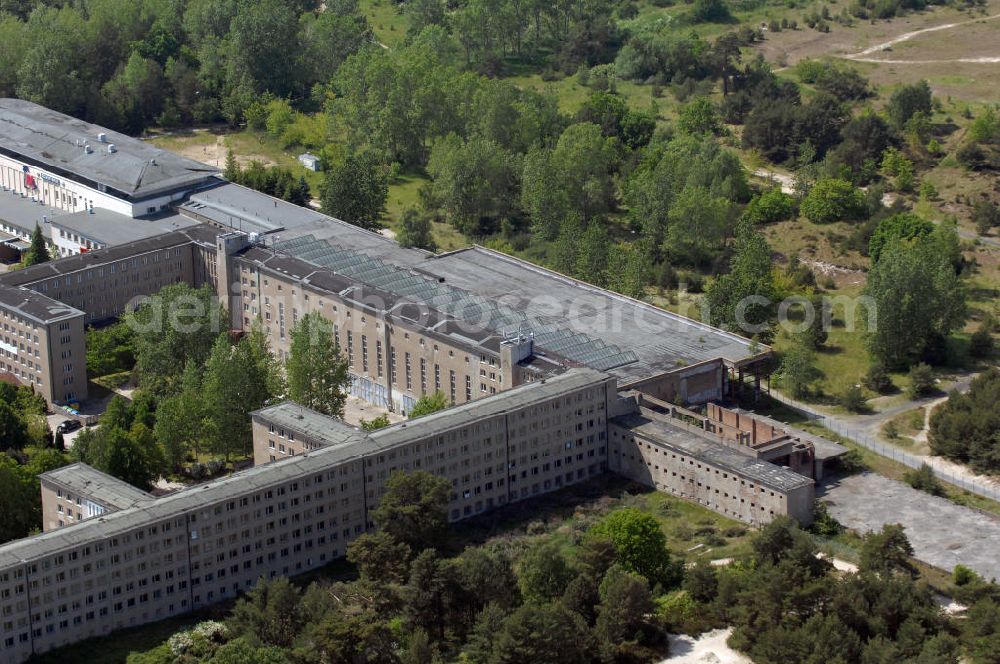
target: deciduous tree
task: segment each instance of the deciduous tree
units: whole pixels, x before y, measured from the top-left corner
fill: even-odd
[[[432,225],[430,217],[411,207],[406,209],[401,218],[396,240],[404,247],[414,247],[433,252],[437,251],[437,246],[432,234]]]
[[[445,409],[450,405],[448,399],[444,393],[440,391],[424,395],[416,402],[409,412],[409,416],[411,419],[436,412]]]
[[[134,334],[134,349],[138,370],[140,387],[159,395],[170,394],[189,360],[200,366],[204,365],[227,316],[212,290],[207,286],[194,289],[183,283],[168,285],[142,303],[138,310],[125,316],[124,322]]]
[[[809,220],[815,223],[829,223],[843,220],[852,221],[861,218],[865,212],[864,197],[861,191],[855,187],[848,181],[837,178],[823,178],[816,182],[802,202],[801,211]]]
[[[521,593],[526,600],[539,603],[554,600],[562,595],[567,585],[574,578],[574,573],[565,557],[556,544],[551,542],[543,542],[534,546],[520,558],[517,568],[518,581]]]
[[[964,294],[953,266],[941,250],[939,244],[930,237],[912,244],[892,243],[879,250],[879,259],[869,272],[865,293],[873,299],[877,314],[877,323],[874,329],[867,332],[868,347],[873,356],[890,368],[908,367],[934,348],[936,344],[964,321],[966,313]]]
[[[500,230],[502,222],[516,221],[520,213],[517,206],[521,169],[520,158],[491,140],[475,136],[465,140],[455,134],[451,134],[434,145],[427,168],[434,180],[433,187],[434,196],[441,204],[450,222],[463,233],[478,237],[492,234]]]
[[[732,260],[730,272],[717,278],[708,288],[706,300],[710,308],[709,315],[713,324],[742,333],[746,336],[769,332],[769,326],[774,310],[774,284],[771,266],[771,250],[765,238],[744,223],[738,228],[736,251]]]
[[[350,383],[347,358],[342,353],[332,334],[332,324],[318,312],[310,312],[301,317],[298,323],[292,328],[289,358],[286,363],[289,396],[292,400],[325,414],[342,418],[346,395],[346,389]]]
[[[327,166],[320,191],[320,199],[323,212],[327,214],[364,228],[372,230],[380,227],[379,218],[388,196],[388,181],[385,168],[371,152],[351,153],[343,160]]]
[[[925,79],[915,83],[902,86],[892,93],[886,108],[887,114],[893,125],[898,129],[903,129],[909,119],[919,112],[932,113],[932,95],[930,87]]]
[[[246,456],[252,452],[252,436],[250,413],[266,405],[270,399],[283,391],[279,381],[281,374],[279,365],[271,353],[267,339],[260,327],[256,325],[233,346],[226,335],[219,335],[206,364],[203,382],[207,431],[212,449],[228,459],[233,455]]]
[[[0,453],[0,486],[5,487],[0,493],[0,543],[27,536],[31,531],[41,528],[41,514],[38,481],[23,467],[5,453]]]
[[[162,446],[167,464],[172,468],[181,464],[191,451],[196,455],[201,451],[202,442],[206,437],[206,421],[207,415],[200,370],[193,362],[189,360],[180,381],[180,391],[175,395],[164,399],[157,410],[155,428],[156,437]]]
[[[627,571],[637,573],[652,584],[661,584],[665,587],[669,587],[679,582],[681,573],[677,565],[672,562],[669,551],[666,546],[666,537],[655,518],[634,508],[627,508],[614,511],[592,527],[589,531],[591,535],[608,539],[614,546],[619,564]]]

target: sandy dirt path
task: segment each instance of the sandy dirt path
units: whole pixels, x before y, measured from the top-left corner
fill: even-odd
[[[979,56],[964,58],[933,60],[911,60],[872,58],[867,56],[890,49],[893,45],[910,40],[920,35],[954,28],[973,23],[992,20],[1000,18],[1000,13],[991,16],[953,23],[944,24],[905,33],[885,42],[869,47],[857,53],[842,56],[846,59],[863,62],[891,64],[931,64],[952,62],[957,63],[1000,63],[1000,56]]]

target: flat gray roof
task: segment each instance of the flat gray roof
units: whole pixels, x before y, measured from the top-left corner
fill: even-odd
[[[755,356],[752,341],[709,325],[597,287],[507,255],[480,247],[435,256],[422,268],[444,279],[446,283],[467,290],[511,309],[523,312],[530,320],[551,323],[560,329],[583,334],[634,354],[636,359],[607,370],[625,383],[716,358],[735,364]],[[756,354],[770,350],[761,346]],[[538,344],[544,349],[547,344],[543,341]]]
[[[84,211],[52,217],[50,221],[53,227],[64,229],[103,245],[112,246],[158,236],[173,231],[197,225],[197,221],[175,213],[151,219],[136,219],[102,208],[94,207],[92,212]]]
[[[25,100],[2,98],[0,102],[0,149],[59,174],[88,183],[101,183],[134,199],[140,199],[154,194],[193,186],[218,173],[218,169],[186,158],[117,132],[69,116]],[[114,154],[108,152],[106,144],[114,144],[117,150]],[[88,154],[83,147],[86,142],[94,149]],[[99,133],[106,134],[106,143],[99,142]]]
[[[324,218],[321,214],[307,207],[298,206],[243,186],[231,183],[225,183],[192,194],[187,200],[178,206],[181,212],[214,224],[241,232],[262,234],[271,233],[290,227],[296,227]]]
[[[746,455],[733,448],[651,415],[640,413],[632,413],[613,418],[611,422],[628,429],[639,435],[720,468],[748,478],[770,488],[787,492],[805,486],[812,485],[813,481],[786,468]]]
[[[508,390],[371,432],[369,437],[381,446],[388,447],[415,439],[438,434],[490,417],[498,415],[590,386],[596,386],[612,378],[605,373],[588,368],[574,368],[547,378],[523,384]]]
[[[132,506],[140,501],[152,499],[152,495],[86,464],[79,462],[43,473],[39,477],[42,482],[49,482],[69,491],[91,499],[112,508],[123,509]]]
[[[354,282],[371,285],[396,297],[422,302],[454,321],[478,322],[483,331],[502,336],[523,326],[534,335],[536,356],[562,364],[589,366],[612,373],[623,384],[717,358],[734,366],[770,351],[743,337],[566,276],[501,253],[477,246],[436,256],[419,250],[405,249],[387,237],[232,183],[194,193],[180,208],[183,213],[227,228],[263,234],[268,245],[276,245],[280,251],[322,269],[308,278],[320,282],[322,271],[343,275]],[[465,332],[474,341],[476,333]]]
[[[252,415],[255,420],[273,424],[284,429],[306,437],[315,442],[326,446],[347,445],[363,441],[366,437],[365,433],[341,420],[323,414],[291,401],[286,401],[255,411]]]
[[[22,315],[40,324],[46,324],[85,315],[84,312],[25,287],[0,285],[0,304],[9,310]]]
[[[376,232],[366,230],[307,207],[298,206],[237,184],[227,183],[196,192],[178,207],[181,212],[203,221],[242,232],[268,235],[267,244],[274,242],[276,234],[282,241],[310,234],[320,240],[328,240],[372,257],[390,260],[396,265],[411,266],[426,260],[430,254],[421,250],[402,248],[393,240]]]
[[[62,212],[10,191],[0,190],[0,220],[28,234],[33,232],[36,224],[42,227],[47,236],[49,232],[45,228],[45,219],[50,220]]]

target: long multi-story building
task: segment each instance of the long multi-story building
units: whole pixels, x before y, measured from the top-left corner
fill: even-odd
[[[268,331],[276,354],[287,354],[291,329],[302,315],[317,310],[332,322],[339,344],[351,360],[352,391],[376,404],[405,413],[422,394],[443,391],[453,404],[463,403],[572,366],[585,366],[612,373],[620,384],[669,401],[701,404],[742,387],[748,375],[757,383],[769,371],[771,352],[741,337],[481,247],[437,255],[402,247],[382,235],[219,179],[217,170],[120,134],[17,99],[0,99],[0,189],[0,219],[11,232],[26,238],[40,217],[62,260],[0,276],[0,290],[14,289],[0,303],[29,298],[55,313],[29,319],[41,328],[68,316],[90,325],[114,318],[167,283],[209,284],[230,312],[229,327],[242,330],[259,320]],[[27,351],[12,360],[34,365],[31,383],[53,404],[86,399],[86,387],[64,362],[28,360]],[[70,335],[73,355],[82,357],[82,335]],[[51,375],[39,375],[38,365],[57,368]]]
[[[390,240],[327,217],[323,222],[330,237],[320,241],[312,234],[264,244],[260,237],[238,232],[223,232],[201,224],[153,237],[65,258],[0,276],[0,291],[11,293],[5,301],[32,297],[57,314],[89,325],[112,319],[168,284],[179,282],[213,287],[231,313],[230,327],[242,330],[259,321],[269,334],[273,350],[281,357],[289,353],[291,328],[306,313],[319,312],[330,321],[337,341],[349,359],[353,393],[378,405],[404,413],[425,393],[440,391],[457,405],[572,366],[587,366],[613,374],[621,385],[672,401],[695,404],[721,398],[743,384],[744,374],[759,378],[768,372],[771,352],[737,336],[489,250],[478,248],[437,256],[400,248]],[[35,384],[52,404],[86,398],[86,384],[73,380],[74,389],[62,390],[58,378]],[[73,355],[84,356],[83,335],[75,335]]]
[[[752,524],[764,523],[781,513],[809,521],[813,482],[785,468],[762,462],[676,427],[639,406],[633,396],[619,396],[614,376],[588,368],[577,368],[433,414],[367,433],[291,402],[280,403],[253,413],[255,468],[157,498],[78,463],[41,475],[45,533],[0,546],[0,662],[21,662],[30,655],[118,629],[179,614],[243,593],[259,579],[305,572],[343,556],[349,543],[372,527],[371,516],[393,472],[427,471],[452,482],[448,519],[458,521],[593,478],[610,469]]]

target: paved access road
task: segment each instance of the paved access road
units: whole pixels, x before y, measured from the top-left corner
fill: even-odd
[[[912,488],[905,484],[866,471],[862,474],[845,477],[817,489],[818,497],[827,503],[830,514],[845,526],[860,533],[879,529],[886,524],[899,523],[904,526],[917,559],[949,571],[958,563],[964,564],[986,578],[1000,579],[1000,518],[958,505]]]

